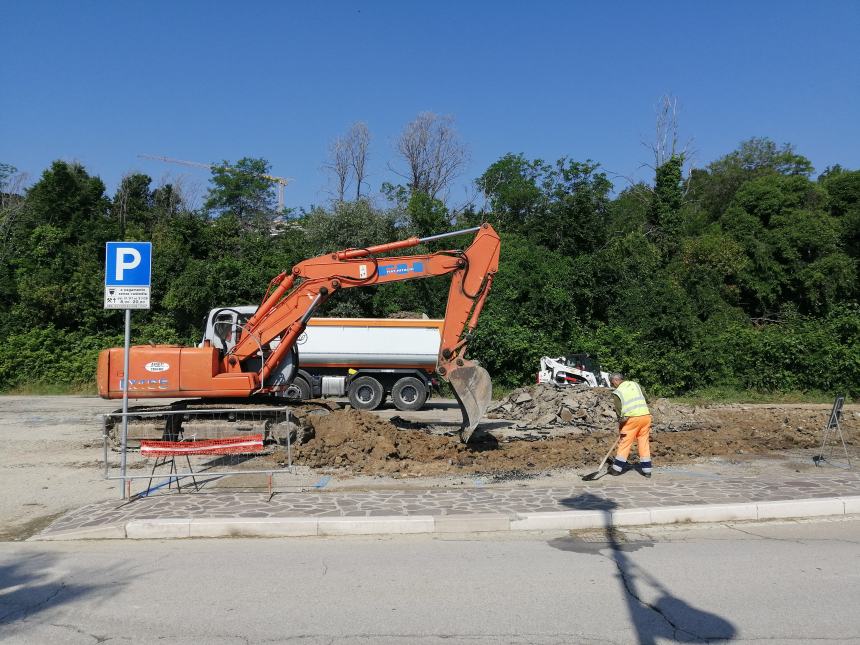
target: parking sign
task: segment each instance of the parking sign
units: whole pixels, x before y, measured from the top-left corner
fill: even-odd
[[[104,309],[150,309],[151,270],[151,242],[106,242],[106,258],[104,304]]]

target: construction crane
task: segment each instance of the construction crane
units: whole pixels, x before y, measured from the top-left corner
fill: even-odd
[[[211,164],[171,158],[166,156],[160,156],[144,154],[139,154],[138,157],[193,167],[201,168],[211,170],[216,169],[223,169],[228,171],[252,175],[267,179],[273,183],[277,184],[278,211],[283,212],[285,205],[285,187],[292,179],[264,174],[250,173],[233,167],[219,164]]]

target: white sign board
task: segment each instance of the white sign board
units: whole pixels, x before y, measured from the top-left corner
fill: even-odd
[[[106,242],[106,264],[104,298],[104,309],[150,309],[151,270],[151,242]]]

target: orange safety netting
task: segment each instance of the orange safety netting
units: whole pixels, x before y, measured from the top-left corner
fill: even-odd
[[[201,455],[214,455],[256,453],[263,451],[263,434],[257,434],[245,436],[194,441],[180,441],[176,442],[157,440],[140,440],[140,454],[145,457],[156,456]]]

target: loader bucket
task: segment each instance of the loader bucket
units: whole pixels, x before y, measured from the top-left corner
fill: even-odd
[[[460,436],[463,443],[468,442],[490,403],[492,398],[492,381],[487,371],[475,362],[466,360],[462,366],[455,367],[450,370],[447,377],[453,389],[463,417],[463,423]]]

